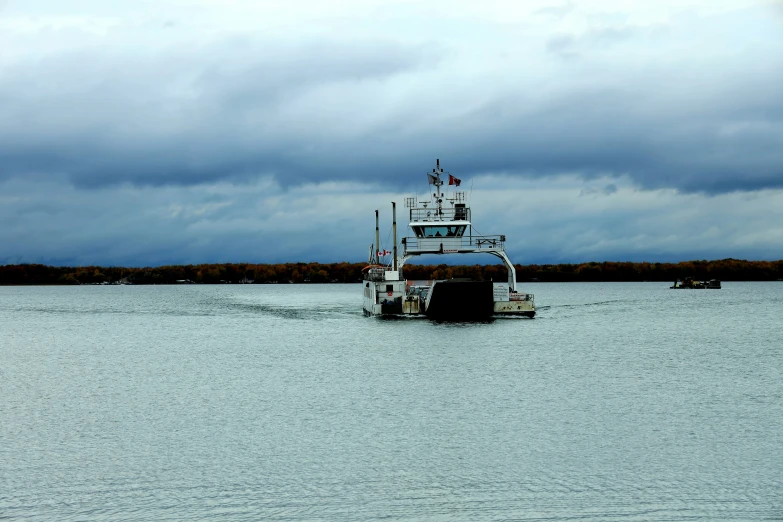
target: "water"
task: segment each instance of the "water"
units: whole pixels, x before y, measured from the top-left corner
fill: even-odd
[[[438,324],[422,319],[382,320],[362,317],[359,285],[0,288],[0,520],[188,520],[214,518],[240,520],[783,520],[783,283],[728,283],[720,290],[669,290],[666,283],[522,285],[537,295],[537,319],[504,319],[484,324]]]

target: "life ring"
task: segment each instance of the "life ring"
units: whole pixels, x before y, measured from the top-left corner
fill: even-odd
[[[393,296],[393,292],[389,292],[386,294],[390,297]]]

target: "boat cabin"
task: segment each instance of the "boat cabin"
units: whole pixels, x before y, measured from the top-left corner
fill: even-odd
[[[433,253],[456,252],[470,246],[470,239],[472,235],[471,224],[469,220],[470,210],[463,201],[465,197],[464,192],[455,192],[446,197],[436,192],[432,194],[432,201],[417,202],[416,198],[407,198],[406,205],[410,210],[410,219],[409,226],[415,237],[406,238],[402,241],[406,246],[406,252]]]

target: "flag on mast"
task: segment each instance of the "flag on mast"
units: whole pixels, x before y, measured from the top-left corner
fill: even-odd
[[[450,174],[449,175],[449,185],[455,185],[458,187],[460,186],[461,182],[461,180],[457,178]]]
[[[434,175],[429,173],[427,174],[428,178],[428,183],[431,185],[435,184],[437,181],[437,177]]]

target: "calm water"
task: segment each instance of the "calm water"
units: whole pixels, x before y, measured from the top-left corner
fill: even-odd
[[[485,324],[438,324],[423,320],[379,320],[362,317],[360,285],[0,288],[0,519],[49,520],[379,520],[783,520],[783,283],[724,283],[723,290],[670,291],[665,283],[636,284],[552,284],[522,285],[537,295],[537,319],[507,319]]]

